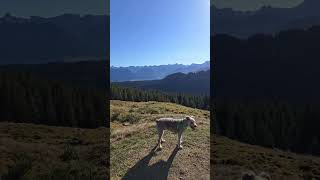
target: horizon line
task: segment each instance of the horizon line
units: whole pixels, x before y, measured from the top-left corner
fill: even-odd
[[[189,64],[191,63],[187,64],[179,63],[166,64],[162,64],[146,65],[138,65],[134,66],[136,65],[119,66],[111,65],[110,63],[110,68],[114,67],[115,68],[120,68],[135,67],[148,67],[157,66],[172,65],[186,65],[199,64],[203,64],[207,62],[210,62],[210,58],[209,60],[206,60],[201,63],[193,63]]]
[[[274,5],[263,5],[259,7],[255,8],[246,9],[231,7],[218,7],[215,2],[211,0],[210,3],[210,8],[213,7],[219,10],[231,9],[232,11],[246,13],[252,13],[262,10],[264,8],[282,9],[293,9],[298,7],[304,3],[307,1],[305,0],[304,0],[301,2],[294,5],[290,7],[282,7]]]
[[[76,15],[81,17],[90,16],[110,16],[110,14],[106,13],[105,14],[93,13],[71,13],[65,12],[60,14],[48,16],[38,15],[33,15],[23,16],[15,15],[14,13],[10,12],[7,12],[0,14],[0,18],[3,18],[8,16],[18,18],[31,19],[33,17],[48,18],[52,18],[61,16],[66,15]]]

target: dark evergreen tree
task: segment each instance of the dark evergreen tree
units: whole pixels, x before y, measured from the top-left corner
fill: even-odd
[[[107,117],[106,102],[107,100],[106,95],[102,89],[99,89],[69,86],[63,83],[51,80],[47,81],[36,78],[27,73],[17,73],[0,71],[0,103],[1,107],[0,111],[1,121],[15,122],[32,123],[61,126],[79,127],[86,128],[95,128],[101,126],[107,126]]]
[[[179,93],[170,93],[157,90],[146,90],[134,88],[117,86],[118,85],[111,85],[111,99],[115,100],[132,101],[138,102],[145,101],[149,101],[170,102],[180,104],[189,107],[201,109],[209,110],[209,97],[204,95],[191,95]]]

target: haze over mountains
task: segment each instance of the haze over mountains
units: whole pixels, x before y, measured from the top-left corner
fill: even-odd
[[[239,37],[247,37],[254,34],[259,33],[273,34],[278,32],[282,30],[302,28],[308,28],[314,25],[320,24],[320,13],[319,9],[320,5],[320,0],[305,0],[304,2],[295,7],[291,8],[283,8],[263,7],[256,11],[249,11],[245,12],[241,11],[236,11],[232,9],[219,9],[214,6],[211,6],[211,34],[218,34],[222,33],[231,35]]]
[[[210,61],[206,61],[205,63],[199,64],[184,65],[182,64],[161,65],[155,66],[138,66],[120,67],[116,67],[112,66],[110,70],[110,78],[112,82],[133,81],[155,80],[163,79],[165,77],[171,74],[178,73],[178,72],[183,73],[197,72],[201,71],[205,71],[210,69]]]
[[[82,16],[74,14],[64,14],[59,16],[47,18],[32,16],[29,18],[21,18],[7,14],[0,18],[0,57],[1,59],[0,64],[15,64],[38,63],[42,63],[64,61],[72,61],[94,59],[106,59],[109,55],[109,28],[110,24],[108,15],[88,15]]]

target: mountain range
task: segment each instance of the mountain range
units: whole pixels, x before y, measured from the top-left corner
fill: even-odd
[[[320,25],[320,13],[319,9],[320,5],[320,0],[305,0],[302,3],[292,8],[285,8],[263,7],[258,10],[254,11],[240,11],[234,10],[230,8],[219,9],[212,5],[211,8],[211,34],[227,34],[232,35],[238,37],[248,37],[254,34],[261,33],[269,34],[273,34],[278,32],[282,30],[301,28],[305,29],[310,27],[313,25]]]
[[[9,14],[7,14],[0,18],[0,57],[1,59],[0,64],[23,64],[56,62],[67,61],[74,61],[92,59],[106,59],[109,55],[109,31],[110,23],[108,15],[88,15],[82,16],[75,14],[64,14],[59,16],[46,18],[35,16],[27,18],[16,17]]]
[[[138,81],[115,82],[112,84],[126,87],[131,87],[143,89],[154,89],[163,91],[168,92],[181,93],[199,95],[209,95],[210,91],[210,70],[205,70],[207,71],[200,71],[195,73],[191,73],[185,74],[180,72],[169,75],[164,78],[160,80]]]
[[[120,67],[116,67],[112,66],[110,69],[110,78],[112,82],[134,81],[155,80],[163,79],[165,77],[171,74],[178,73],[178,72],[183,73],[197,72],[201,71],[205,71],[210,69],[210,61],[206,61],[205,63],[199,64],[184,65],[182,64],[161,65],[155,66],[138,66]]]
[[[53,80],[61,82],[71,86],[89,87],[98,88],[107,88],[109,71],[106,67],[108,63],[104,60],[86,60],[88,61],[70,62],[57,62],[37,64],[20,64],[0,65],[0,71],[16,73],[24,72],[35,76],[45,80]],[[114,84],[127,87],[134,87],[144,89],[155,89],[167,92],[178,92],[192,94],[209,94],[210,88],[210,71],[208,70],[210,67],[209,61],[197,66],[196,64],[187,66],[185,65],[178,65],[186,68],[179,69],[183,72],[174,73],[169,75],[162,79],[158,80],[132,81],[118,82],[114,82]],[[184,72],[195,70],[190,67],[198,67],[196,72],[186,73]],[[165,69],[165,64],[162,68]]]

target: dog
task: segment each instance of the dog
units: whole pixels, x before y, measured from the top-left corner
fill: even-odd
[[[162,144],[160,144],[166,141],[163,138],[164,130],[168,130],[178,134],[178,141],[177,146],[180,150],[181,149],[184,147],[181,145],[182,141],[182,135],[184,131],[188,126],[192,128],[194,130],[197,126],[196,122],[194,118],[190,116],[186,116],[185,118],[181,119],[165,118],[161,118],[156,120],[156,126],[158,133],[158,144],[160,151],[162,148]]]

